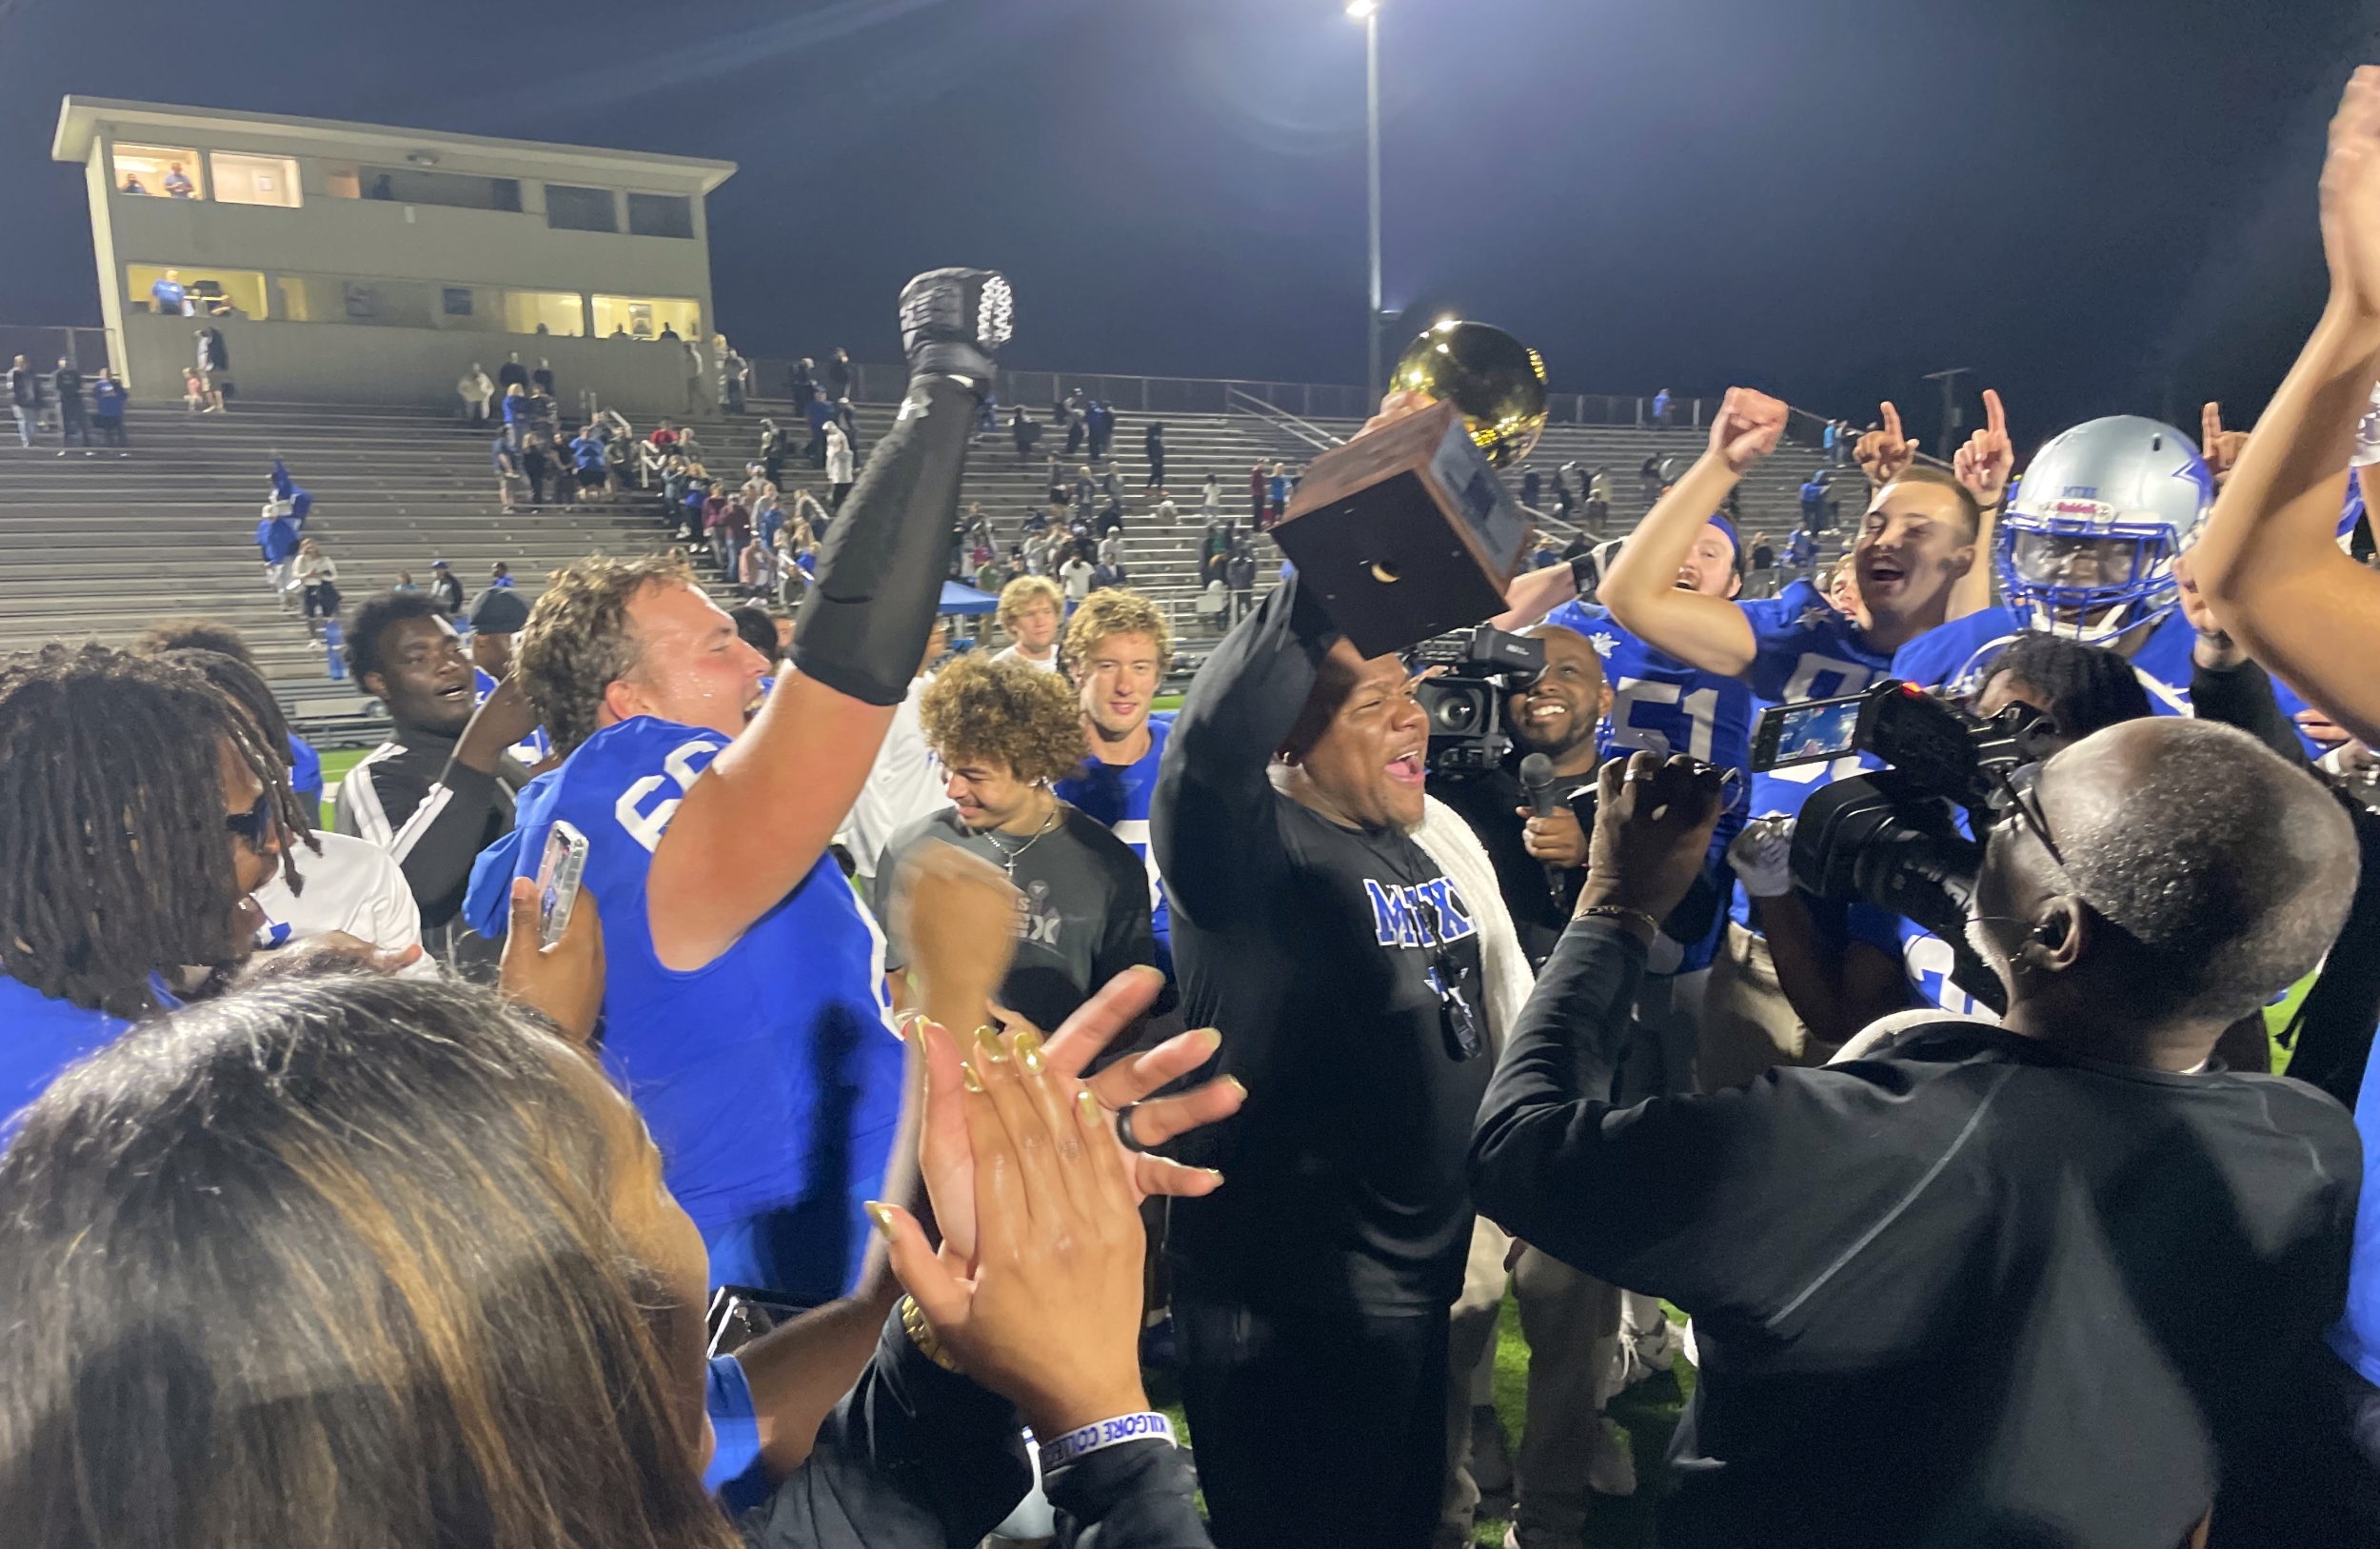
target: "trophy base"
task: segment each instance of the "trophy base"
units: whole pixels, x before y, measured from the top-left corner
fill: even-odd
[[[1526,536],[1527,520],[1469,436],[1454,405],[1438,404],[1316,458],[1272,536],[1299,569],[1301,589],[1320,603],[1334,624],[1367,660],[1499,614]]]

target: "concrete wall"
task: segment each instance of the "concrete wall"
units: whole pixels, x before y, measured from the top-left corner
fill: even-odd
[[[552,364],[565,414],[575,413],[578,392],[590,388],[637,423],[687,410],[687,352],[673,343],[453,332],[414,328],[228,319],[213,321],[226,337],[237,399],[413,406],[458,409],[455,381],[474,360],[493,377],[512,348],[532,367],[542,356]],[[146,401],[180,398],[183,367],[195,364],[195,331],[209,320],[132,313],[124,318],[123,335],[132,392]],[[707,377],[700,389],[704,407],[716,402]]]

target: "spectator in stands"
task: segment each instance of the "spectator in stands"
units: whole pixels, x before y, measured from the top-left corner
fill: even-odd
[[[458,578],[453,575],[447,562],[441,559],[432,561],[433,579],[429,594],[438,611],[447,616],[458,614],[462,608],[464,597],[462,586]]]
[[[91,387],[91,419],[104,446],[125,447],[124,416],[129,394],[108,368],[102,367]]]
[[[254,672],[259,670],[251,649],[244,635],[236,627],[216,620],[188,617],[156,619],[147,626],[131,646],[135,655],[154,657],[184,651],[207,652],[231,658]],[[289,781],[303,811],[310,815],[318,811],[324,787],[320,754],[311,745],[286,728],[286,721],[282,725],[290,772]],[[265,729],[268,722],[259,716],[256,723]]]
[[[1041,433],[1041,427],[1021,404],[1013,408],[1010,427],[1019,462],[1030,460]]]
[[[1775,550],[1764,532],[1755,531],[1752,536],[1749,557],[1753,596],[1766,596],[1773,592],[1775,586]]]
[[[996,620],[1013,643],[997,655],[996,660],[1019,660],[1041,672],[1057,672],[1060,668],[1056,645],[1063,606],[1063,595],[1058,585],[1044,575],[1028,575],[1010,582],[1001,592]]]
[[[421,588],[414,580],[409,570],[401,568],[397,572],[396,580],[390,589],[396,592],[419,592]]]
[[[1263,526],[1269,530],[1270,526],[1279,523],[1285,510],[1290,489],[1290,482],[1284,463],[1277,461],[1273,464],[1270,474],[1266,481],[1267,509]]]
[[[1059,406],[1066,430],[1066,439],[1061,456],[1070,462],[1080,454],[1084,444],[1086,422],[1079,392]]]
[[[545,505],[547,481],[549,477],[556,477],[558,493],[558,470],[548,453],[543,437],[533,429],[528,429],[517,437],[520,447],[520,467],[529,486],[531,506]],[[526,401],[507,398],[507,406],[517,401]]]
[[[323,550],[316,539],[309,537],[301,540],[292,566],[293,581],[302,593],[304,613],[310,632],[319,640],[337,619],[340,606],[340,594],[336,585],[337,568],[334,561]]]
[[[1253,587],[1256,566],[1252,539],[1241,537],[1236,541],[1234,550],[1224,568],[1224,579],[1231,591],[1232,603],[1231,620],[1235,624],[1253,609]]]
[[[1145,487],[1162,490],[1165,486],[1165,449],[1162,422],[1151,421],[1144,430],[1144,454],[1149,467]]]
[[[748,363],[722,335],[720,339],[717,361],[719,405],[724,412],[733,415],[744,414],[749,368]]]
[[[500,387],[507,397],[513,388],[520,387],[525,393],[531,380],[528,369],[522,364],[519,353],[515,351],[509,354],[507,361],[500,367],[497,379]]]
[[[457,381],[457,392],[472,427],[481,427],[486,424],[496,386],[487,376],[480,363],[474,361]]]
[[[854,383],[854,368],[847,350],[842,347],[836,347],[830,353],[823,369],[823,384],[826,398],[831,402],[839,403],[848,398]]]
[[[1069,607],[1080,603],[1090,594],[1095,579],[1094,566],[1085,560],[1078,547],[1059,569],[1059,578],[1062,584],[1065,598]]]
[[[813,375],[815,363],[811,358],[798,358],[788,366],[786,374],[787,397],[799,408],[808,404],[818,388]]]
[[[855,481],[855,460],[852,443],[840,423],[831,422],[826,426],[825,470],[830,488],[827,505],[830,512],[839,513]]]
[[[497,588],[512,588],[515,584],[509,573],[508,565],[501,560],[491,564],[489,586]]]
[[[784,463],[793,454],[790,439],[777,425],[773,418],[763,416],[760,421],[758,458],[764,478],[773,487],[780,483]]]
[[[607,471],[605,464],[605,442],[594,427],[587,427],[568,444],[574,466],[575,499],[582,502],[597,497],[607,486]]]
[[[228,378],[231,367],[227,340],[219,328],[210,326],[195,330],[197,367],[207,392],[208,411],[225,412],[227,393],[233,387]]]
[[[1052,785],[1077,768],[1084,755],[1084,736],[1075,694],[1062,677],[1044,675],[1016,663],[968,655],[935,676],[919,700],[922,730],[943,772],[951,804],[910,823],[892,836],[876,868],[874,901],[880,919],[893,919],[891,892],[898,862],[922,844],[955,844],[1002,868],[1020,895],[1015,920],[1017,949],[994,999],[1036,1026],[1060,1026],[1099,987],[1130,967],[1153,964],[1155,951],[1145,864],[1098,821],[1056,797]],[[917,1003],[904,972],[914,945],[897,929],[884,953],[896,1007]]]
[[[347,644],[349,673],[360,688],[382,701],[393,724],[392,736],[357,764],[341,784],[334,815],[336,829],[387,848],[404,868],[421,914],[426,939],[441,960],[485,977],[496,953],[456,919],[477,852],[512,829],[514,794],[528,775],[506,752],[538,728],[526,696],[508,678],[475,714],[473,668],[454,629],[428,597],[390,592],[361,606]]]
[[[187,290],[180,281],[178,269],[169,268],[163,277],[151,285],[151,309],[155,314],[183,316],[191,314]]]
[[[0,664],[0,1125],[6,1125],[69,1064],[114,1039],[133,1020],[216,984],[253,951],[260,918],[249,897],[273,872],[291,865],[288,850],[303,820],[288,791],[281,748],[268,745],[250,719],[190,667],[100,647],[51,645]]]
[[[1656,393],[1652,406],[1652,415],[1656,426],[1665,429],[1672,426],[1674,411],[1674,403],[1669,388],[1663,387]]]
[[[70,358],[61,356],[51,380],[59,419],[61,437],[60,456],[64,455],[65,447],[78,438],[88,450],[91,444],[89,412],[84,397],[81,373],[74,367]]]
[[[516,447],[522,446],[526,436],[534,430],[536,423],[532,404],[524,382],[512,382],[505,387],[502,404],[503,420],[508,436]]]
[[[700,411],[704,400],[704,375],[706,364],[703,346],[696,340],[682,340],[683,368],[684,378],[685,408],[690,413]]]
[[[510,515],[516,510],[518,502],[528,492],[527,481],[521,470],[521,455],[514,450],[506,437],[498,435],[491,444],[492,466],[498,479],[501,511]]]
[[[825,428],[834,419],[834,406],[815,389],[803,409],[811,435],[804,451],[805,458],[812,468],[823,468],[825,465]]]
[[[9,377],[10,404],[22,447],[31,447],[35,443],[40,396],[37,375],[28,365],[26,356],[14,355]]]

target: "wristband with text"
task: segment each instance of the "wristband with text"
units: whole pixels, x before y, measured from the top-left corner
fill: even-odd
[[[1142,1412],[1097,1421],[1061,1436],[1039,1442],[1040,1460],[1043,1474],[1050,1474],[1092,1453],[1128,1441],[1161,1439],[1170,1445],[1176,1444],[1169,1420],[1159,1412]]]

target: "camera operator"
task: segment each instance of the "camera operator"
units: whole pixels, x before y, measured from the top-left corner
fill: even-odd
[[[2329,793],[2240,731],[2156,717],[2101,731],[2054,755],[1988,840],[1971,925],[2011,1001],[2004,1028],[1957,1022],[1916,1028],[1871,1058],[1823,1069],[1779,1068],[1738,1091],[1653,1100],[1622,1113],[1602,1098],[1654,925],[1697,873],[1720,804],[1717,771],[1643,754],[1605,769],[1588,884],[1482,1103],[1471,1168],[1481,1209],[1530,1242],[1591,1273],[1655,1291],[1692,1312],[1704,1362],[1674,1447],[1679,1488],[1661,1506],[1665,1545],[1899,1543],[2014,1538],[2091,1544],[2180,1544],[2225,1491],[2215,1521],[2248,1533],[2292,1479],[2304,1365],[2343,1300],[2359,1154],[2347,1115],[2303,1084],[2206,1068],[2222,1029],[2311,967],[2337,934],[2357,872],[2349,823]],[[2091,1329],[2088,1361],[2047,1333]],[[2254,1327],[2255,1353],[2239,1358],[2238,1330]]]

